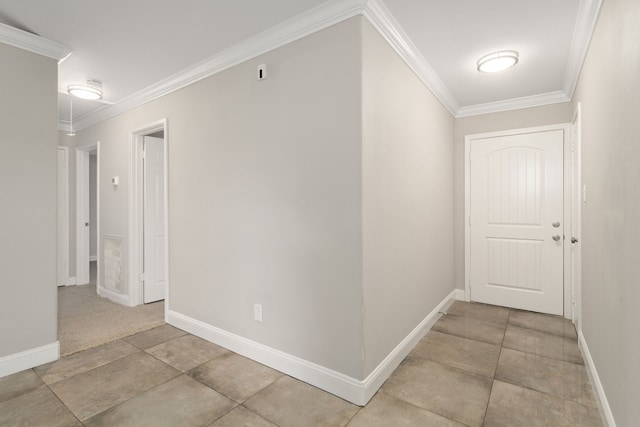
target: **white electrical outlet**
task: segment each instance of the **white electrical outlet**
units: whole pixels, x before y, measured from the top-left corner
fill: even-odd
[[[257,322],[262,322],[262,305],[260,304],[254,304],[254,320],[259,321]]]

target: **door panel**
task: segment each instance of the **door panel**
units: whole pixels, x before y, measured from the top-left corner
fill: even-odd
[[[550,131],[473,140],[470,147],[470,189],[471,299],[475,301],[553,314],[563,315],[563,130]]]
[[[166,280],[165,273],[166,269],[165,248],[166,243],[164,207],[165,203],[165,184],[164,139],[145,136],[144,141],[145,150],[144,165],[144,225],[143,229],[144,237],[144,302],[147,303],[165,299]]]

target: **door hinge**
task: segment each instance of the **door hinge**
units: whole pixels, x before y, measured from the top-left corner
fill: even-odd
[[[144,159],[146,158],[146,149],[143,149],[141,152],[141,158]]]
[[[142,284],[145,280],[145,274],[143,273],[139,275],[139,280]]]
[[[468,225],[471,225],[471,216],[468,216]]]

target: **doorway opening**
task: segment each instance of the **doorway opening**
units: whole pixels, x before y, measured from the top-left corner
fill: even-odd
[[[99,171],[100,141],[90,145],[76,148],[76,281],[77,285],[95,284],[98,294],[100,289],[99,265],[100,261],[99,251],[100,245],[99,218],[100,203],[99,190]]]
[[[167,171],[168,157],[168,143],[167,120],[163,119],[131,133],[131,178],[130,233],[129,280],[131,292],[130,296],[132,305],[145,304],[165,299],[165,314],[168,300],[168,177]]]

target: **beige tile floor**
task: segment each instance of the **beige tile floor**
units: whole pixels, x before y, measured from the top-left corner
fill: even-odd
[[[580,354],[574,327],[562,318],[479,304],[456,302],[401,364],[366,407],[361,408],[295,379],[168,325],[69,356],[58,361],[0,379],[0,426],[282,426],[347,426],[351,427],[400,426],[602,426],[592,391]]]

